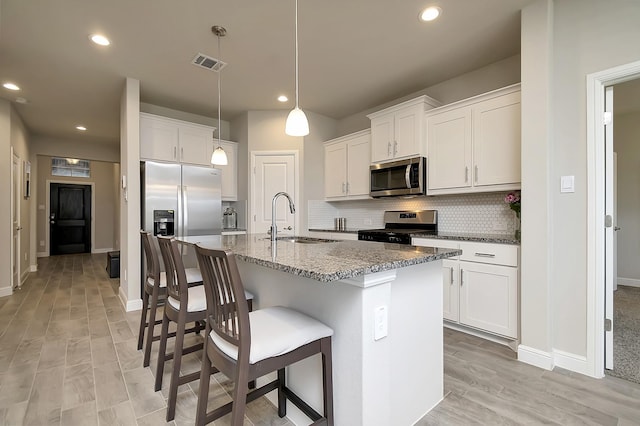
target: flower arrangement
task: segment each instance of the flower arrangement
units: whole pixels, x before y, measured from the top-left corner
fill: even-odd
[[[515,237],[517,241],[521,240],[520,220],[521,214],[521,196],[519,191],[509,192],[505,197],[504,200],[509,206],[516,214],[517,220],[517,227],[515,231]]]

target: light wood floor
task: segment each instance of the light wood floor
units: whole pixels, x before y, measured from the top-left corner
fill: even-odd
[[[168,363],[162,392],[153,392],[154,357],[150,368],[142,368],[142,355],[136,348],[139,312],[125,313],[117,296],[118,280],[108,280],[105,270],[107,255],[75,255],[39,259],[39,272],[32,274],[27,283],[11,297],[0,298],[0,425],[155,425],[164,424],[168,379],[171,363]],[[445,330],[445,399],[417,425],[528,425],[547,424],[576,425],[640,425],[640,385],[609,377],[597,380],[558,369],[549,372],[518,362],[513,352],[505,347],[454,331]],[[275,410],[264,398],[249,404],[245,425],[291,425],[277,416]],[[194,420],[197,386],[197,382],[180,387],[176,420],[173,425],[192,425]],[[229,384],[222,375],[216,375],[211,381],[210,402],[220,403],[228,401]],[[200,353],[186,356],[183,373],[199,369]],[[222,419],[217,425],[228,424],[228,419]]]

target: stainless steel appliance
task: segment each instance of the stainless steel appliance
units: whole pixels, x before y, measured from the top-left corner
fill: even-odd
[[[375,198],[393,196],[422,195],[426,194],[426,157],[414,157],[407,159],[372,165],[370,167],[370,195]]]
[[[221,171],[210,167],[151,162],[141,162],[141,169],[141,220],[143,229],[162,235],[190,236],[197,235],[220,235],[222,228],[221,183],[220,179]]]
[[[415,211],[385,211],[384,215],[385,229],[358,230],[358,240],[406,244],[411,244],[411,234],[428,235],[437,235],[437,210],[417,210]]]

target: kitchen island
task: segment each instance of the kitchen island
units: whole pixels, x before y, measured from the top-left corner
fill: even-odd
[[[185,237],[178,239],[188,244],[198,244],[210,248],[227,248],[235,253],[245,288],[255,295],[254,308],[281,305],[296,309],[318,319],[334,329],[333,348],[334,411],[336,426],[412,425],[443,399],[442,272],[442,259],[460,255],[459,250],[359,241],[339,241],[316,243],[282,240],[272,243],[267,235],[249,235]],[[288,385],[315,409],[322,411],[320,358],[316,356],[291,366],[288,375]],[[300,425],[309,424],[309,419],[289,403],[287,417],[294,423]]]

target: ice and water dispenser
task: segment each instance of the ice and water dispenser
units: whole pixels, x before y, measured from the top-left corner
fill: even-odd
[[[155,236],[159,235],[164,236],[174,236],[174,210],[153,210],[153,218],[154,228],[153,235]]]

